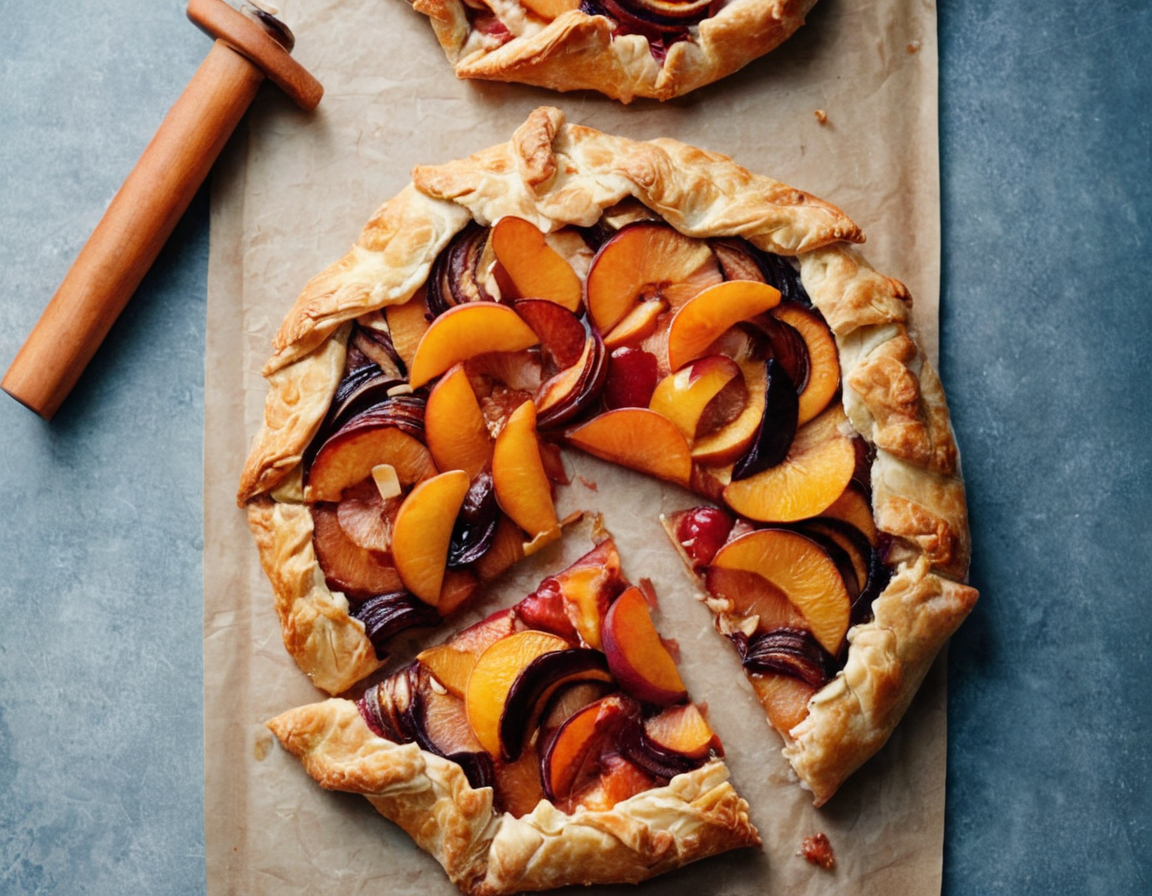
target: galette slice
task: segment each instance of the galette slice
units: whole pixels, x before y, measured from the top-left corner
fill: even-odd
[[[267,723],[285,748],[301,759],[309,774],[326,788],[362,794],[442,864],[452,881],[468,894],[501,894],[579,884],[634,883],[707,856],[760,843],[745,804],[730,785],[720,742],[701,708],[691,702],[672,654],[651,621],[651,589],[632,586],[623,578],[615,545],[609,538],[566,569],[544,580],[534,593],[420,654],[413,662],[367,690],[358,701],[335,699],[289,711]]]

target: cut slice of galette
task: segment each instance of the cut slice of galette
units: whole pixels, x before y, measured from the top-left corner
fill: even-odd
[[[589,89],[628,103],[637,96],[668,100],[727,76],[772,50],[792,35],[802,24],[816,0],[413,0],[413,9],[428,16],[440,44],[459,78],[517,82],[563,91]]]
[[[577,884],[635,883],[705,857],[760,843],[744,802],[730,784],[721,745],[700,707],[690,701],[673,656],[658,634],[650,616],[651,589],[633,586],[623,577],[615,545],[609,538],[508,610],[499,611],[431,648],[353,701],[336,698],[290,711],[270,721],[268,726],[324,788],[362,794],[441,863],[451,880],[465,893],[491,896]]]
[[[383,666],[389,639],[410,626],[433,626],[509,566],[561,536],[554,491],[567,481],[562,445],[691,490],[718,506],[673,520],[672,534],[710,594],[722,631],[738,645],[795,770],[821,803],[889,737],[935,655],[977,599],[965,580],[970,549],[963,485],[942,387],[910,328],[910,298],[901,283],[875,272],[850,244],[863,238],[843,212],[813,196],[745,171],[729,159],[669,140],[637,142],[566,123],[558,109],[538,109],[507,143],[447,165],[415,169],[413,183],[379,211],[349,254],[309,283],[276,337],[264,423],[253,444],[239,491],[275,593],[285,646],[318,687],[337,695]]]

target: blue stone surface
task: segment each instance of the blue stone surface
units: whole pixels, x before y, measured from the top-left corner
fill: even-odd
[[[939,0],[943,230],[942,371],[964,455],[981,603],[952,643],[945,894],[1152,893],[1152,561],[1152,300],[1152,53],[1152,7],[1143,0]],[[201,893],[205,890],[201,654],[201,503],[207,202],[203,191],[77,388],[51,425],[0,395],[0,480],[7,516],[0,541],[0,894]],[[208,48],[206,39],[187,24],[181,0],[73,1],[3,0],[0,33],[0,366],[5,370],[113,194]]]

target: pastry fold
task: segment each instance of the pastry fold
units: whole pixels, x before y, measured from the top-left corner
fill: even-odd
[[[267,723],[280,742],[324,788],[364,795],[380,813],[398,825],[440,863],[454,884],[471,896],[495,896],[574,885],[636,883],[697,860],[736,848],[759,845],[760,839],[749,819],[748,807],[729,782],[726,764],[719,759],[599,812],[581,808],[569,815],[542,800],[530,814],[517,818],[494,811],[492,788],[473,789],[460,766],[411,744],[399,745],[373,734],[361,717],[354,701],[331,699],[288,711]]]

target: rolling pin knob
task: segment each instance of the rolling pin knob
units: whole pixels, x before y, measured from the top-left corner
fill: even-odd
[[[188,18],[217,40],[118,192],[0,383],[2,390],[46,419],[50,419],[67,396],[168,239],[264,81],[272,80],[306,111],[315,107],[323,93],[321,85],[288,54],[294,38],[285,26],[264,10],[235,11],[221,0],[189,0]]]

